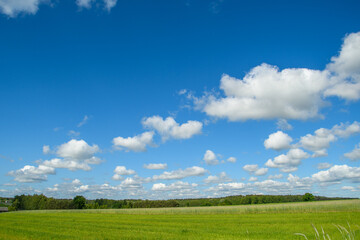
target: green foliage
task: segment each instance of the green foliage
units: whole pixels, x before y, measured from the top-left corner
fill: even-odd
[[[81,196],[76,196],[75,198],[74,196],[73,203],[74,207],[77,209],[84,209],[86,206],[86,201],[85,197]]]
[[[303,196],[303,201],[312,201],[316,198],[312,195],[314,194],[309,193],[305,193]]]

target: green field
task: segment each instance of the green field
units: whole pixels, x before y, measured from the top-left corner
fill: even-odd
[[[274,204],[243,206],[205,207],[150,209],[71,210],[23,211],[4,213],[0,213],[0,239],[304,239],[303,237],[294,235],[294,233],[305,233],[309,239],[314,239],[314,230],[311,224],[315,225],[319,231],[322,228],[330,235],[331,239],[343,239],[335,224],[341,225],[348,228],[348,222],[355,233],[355,239],[360,239],[360,200],[344,200],[342,201],[331,201],[304,203],[294,203]]]

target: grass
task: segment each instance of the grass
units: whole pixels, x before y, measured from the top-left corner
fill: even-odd
[[[152,209],[66,210],[44,211],[24,211],[5,213],[0,214],[0,239],[304,239],[303,236],[294,235],[294,233],[302,233],[310,239],[315,239],[312,225],[321,227],[332,239],[344,239],[337,227],[360,224],[360,200],[345,200],[343,201],[332,201],[305,203],[272,204],[245,206],[213,207],[178,208]],[[360,233],[358,228],[353,228],[354,239],[360,239]]]

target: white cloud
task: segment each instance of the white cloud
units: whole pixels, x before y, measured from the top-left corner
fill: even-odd
[[[356,161],[360,160],[360,144],[354,147],[356,148],[352,149],[354,150],[348,153],[345,153],[344,156],[352,161]]]
[[[144,164],[143,167],[146,169],[165,169],[167,168],[167,164],[165,163],[152,163],[148,164]]]
[[[248,181],[252,181],[253,182],[258,180],[258,178],[256,177],[250,177]]]
[[[330,168],[333,164],[325,162],[324,163],[320,163],[317,165],[317,169],[322,170],[322,169],[326,169]]]
[[[84,140],[78,140],[72,139],[72,140],[59,146],[57,152],[56,152],[58,156],[65,158],[81,160],[92,158],[94,154],[100,151],[99,147],[95,144],[92,146],[88,145]]]
[[[39,182],[46,181],[47,179],[47,175],[50,174],[55,174],[55,169],[47,166],[41,165],[37,167],[28,165],[27,165],[22,168],[15,171],[10,171],[7,175],[13,176],[15,181],[20,182],[28,183],[35,182]]]
[[[43,154],[49,154],[51,151],[49,146],[48,145],[44,145],[43,148]]]
[[[344,186],[340,188],[343,190],[345,190],[356,191],[355,187],[351,186]]]
[[[308,153],[305,152],[301,149],[290,149],[287,153],[286,155],[282,154],[274,158],[274,160],[269,159],[266,163],[265,165],[268,167],[275,168],[280,168],[280,171],[285,172],[291,172],[296,171],[298,166],[300,165],[302,160],[307,158],[310,157]]]
[[[300,138],[300,143],[299,141],[300,146],[301,146],[307,150],[313,151],[314,153],[313,157],[327,156],[327,148],[329,148],[331,142],[335,142],[339,137],[344,138],[360,133],[360,123],[355,121],[351,124],[345,124],[341,123],[338,125],[334,125],[331,129],[321,128],[315,131],[315,135],[309,134]]]
[[[115,174],[113,175],[112,179],[115,180],[120,180],[124,179],[121,177],[124,175],[132,175],[137,173],[135,171],[130,169],[126,169],[126,167],[124,166],[117,166],[114,171]]]
[[[272,119],[276,118],[289,119],[306,119],[320,116],[318,112],[323,103],[320,93],[324,90],[327,85],[328,72],[306,69],[285,69],[280,72],[277,67],[265,64],[263,64],[252,69],[242,80],[231,77],[227,75],[222,75],[220,88],[224,91],[226,97],[218,99],[214,97],[208,98],[203,110],[210,116],[221,118],[227,118],[231,121],[242,121],[250,119]]]
[[[215,153],[210,150],[206,150],[205,154],[204,155],[203,159],[207,165],[215,165],[219,164],[219,161],[216,156]]]
[[[78,127],[80,127],[86,124],[89,119],[89,118],[86,114],[83,119],[77,126]],[[76,1],[79,2],[77,1],[82,2],[85,4],[86,3],[90,4],[91,1],[87,0],[82,0],[78,1],[80,0]]]
[[[88,164],[100,164],[102,160],[97,157],[93,155],[100,152],[100,148],[95,144],[91,146],[87,144],[84,140],[77,140],[73,139],[68,142],[61,145],[57,148],[56,155],[61,158],[54,158],[50,160],[46,160],[40,163],[40,164],[51,167],[56,168],[64,168],[68,169],[72,171],[81,170],[89,171],[92,168]]]
[[[267,138],[264,142],[264,145],[266,149],[272,149],[278,151],[286,149],[288,149],[291,147],[290,143],[292,142],[292,138],[287,134],[281,131],[277,131],[276,133],[273,133],[269,135],[268,140]]]
[[[92,1],[93,2],[96,0],[76,0],[76,3],[78,7],[83,8],[87,8],[87,9],[91,8]],[[81,126],[79,123],[78,128],[79,126],[79,125]]]
[[[232,181],[232,179],[224,172],[222,172],[218,175],[211,175],[209,176],[205,179],[203,181],[208,184],[213,183],[222,183]]]
[[[338,56],[332,57],[331,63],[327,65],[327,68],[335,74],[334,78],[337,80],[335,85],[325,91],[325,96],[337,96],[349,100],[358,100],[360,97],[360,36],[360,32],[356,33],[352,33],[345,37],[344,42],[342,46]]]
[[[286,119],[279,119],[276,124],[277,124],[277,128],[284,131],[287,130],[292,130],[293,126],[292,128],[292,125],[289,124]]]
[[[49,167],[58,168],[64,168],[68,169],[72,171],[80,170],[89,171],[91,170],[91,168],[87,162],[83,161],[77,161],[68,159],[64,159],[54,158],[50,160],[46,160],[41,163],[42,164]]]
[[[109,12],[114,6],[115,8],[115,6],[117,2],[117,0],[104,0],[105,6],[105,7]]]
[[[152,189],[154,191],[180,191],[186,189],[191,189],[198,186],[198,184],[192,183],[191,184],[186,182],[178,181],[179,182],[172,183],[168,185],[161,183],[159,183],[153,184]]]
[[[239,182],[232,182],[230,183],[221,183],[217,186],[218,190],[222,191],[231,190],[237,190],[244,189],[246,186],[246,184]]]
[[[275,175],[270,175],[269,174],[268,179],[279,179],[283,178],[283,175],[282,174],[279,174]]]
[[[351,34],[345,37],[339,56],[332,58],[332,62],[323,70],[315,70],[304,68],[287,68],[280,71],[278,67],[270,65],[264,63],[251,69],[242,79],[238,79],[225,74],[221,78],[220,88],[224,93],[224,97],[219,97],[215,94],[206,94],[200,98],[193,98],[196,109],[200,109],[208,115],[217,118],[226,118],[231,121],[243,121],[251,119],[300,119],[304,120],[312,118],[323,117],[319,112],[324,105],[324,100],[329,96],[336,96],[348,100],[356,100],[360,98],[360,32]]]
[[[237,159],[234,157],[229,157],[227,160],[227,161],[232,163],[236,163]]]
[[[47,1],[43,0],[0,0],[0,9],[1,13],[2,13],[9,16],[10,17],[16,17],[19,13],[34,14],[38,11],[39,5]]]
[[[161,116],[153,116],[148,118],[144,118],[142,122],[143,126],[147,128],[156,130],[162,137],[162,140],[165,141],[171,138],[178,139],[188,139],[194,136],[194,135],[201,134],[203,123],[196,121],[189,121],[180,125],[172,117],[168,117],[164,120]]]
[[[317,157],[322,156],[326,156],[327,154],[326,149],[329,148],[330,142],[332,142],[336,141],[336,137],[335,136],[330,129],[321,128],[315,131],[315,135],[308,134],[305,136],[301,137],[300,142],[301,146],[306,149],[315,152],[315,156]]]
[[[325,171],[321,171],[312,175],[312,178],[317,182],[325,184],[330,184],[339,183],[344,180],[349,180],[353,182],[360,182],[360,167],[351,167],[347,165],[336,165]]]
[[[268,170],[267,168],[259,168],[257,164],[253,164],[255,165],[245,165],[243,168],[243,169],[251,174],[253,174],[257,176],[262,176],[267,174]]]
[[[201,176],[208,172],[204,168],[196,166],[192,166],[194,167],[187,168],[183,170],[184,169],[179,169],[177,170],[168,172],[168,171],[163,172],[161,175],[157,175],[153,176],[153,180],[165,180],[182,179],[187,177],[196,176]]]
[[[123,180],[119,186],[120,187],[126,189],[134,189],[143,188],[143,179],[140,178],[136,176],[134,177],[129,177],[124,180],[124,182]]]
[[[117,137],[113,139],[113,143],[115,148],[121,150],[126,149],[126,151],[143,152],[145,152],[148,145],[153,146],[154,146],[153,140],[154,132],[145,132],[140,135],[137,135],[133,137],[129,137],[125,138],[121,137]]]

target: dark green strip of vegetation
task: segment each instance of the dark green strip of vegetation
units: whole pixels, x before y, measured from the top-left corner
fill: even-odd
[[[35,210],[58,209],[108,209],[131,208],[153,208],[176,207],[216,206],[241,205],[275,203],[298,202],[309,201],[332,200],[341,200],[347,198],[331,198],[318,196],[314,196],[309,193],[302,195],[248,195],[244,196],[242,195],[217,198],[182,199],[160,200],[137,200],[133,199],[117,200],[105,199],[87,200],[82,196],[77,196],[73,199],[61,199],[49,198],[42,194],[40,195],[16,195],[13,199],[6,197],[7,204],[9,201],[13,202],[9,208],[10,211],[21,210]],[[6,198],[2,197],[1,201]]]

